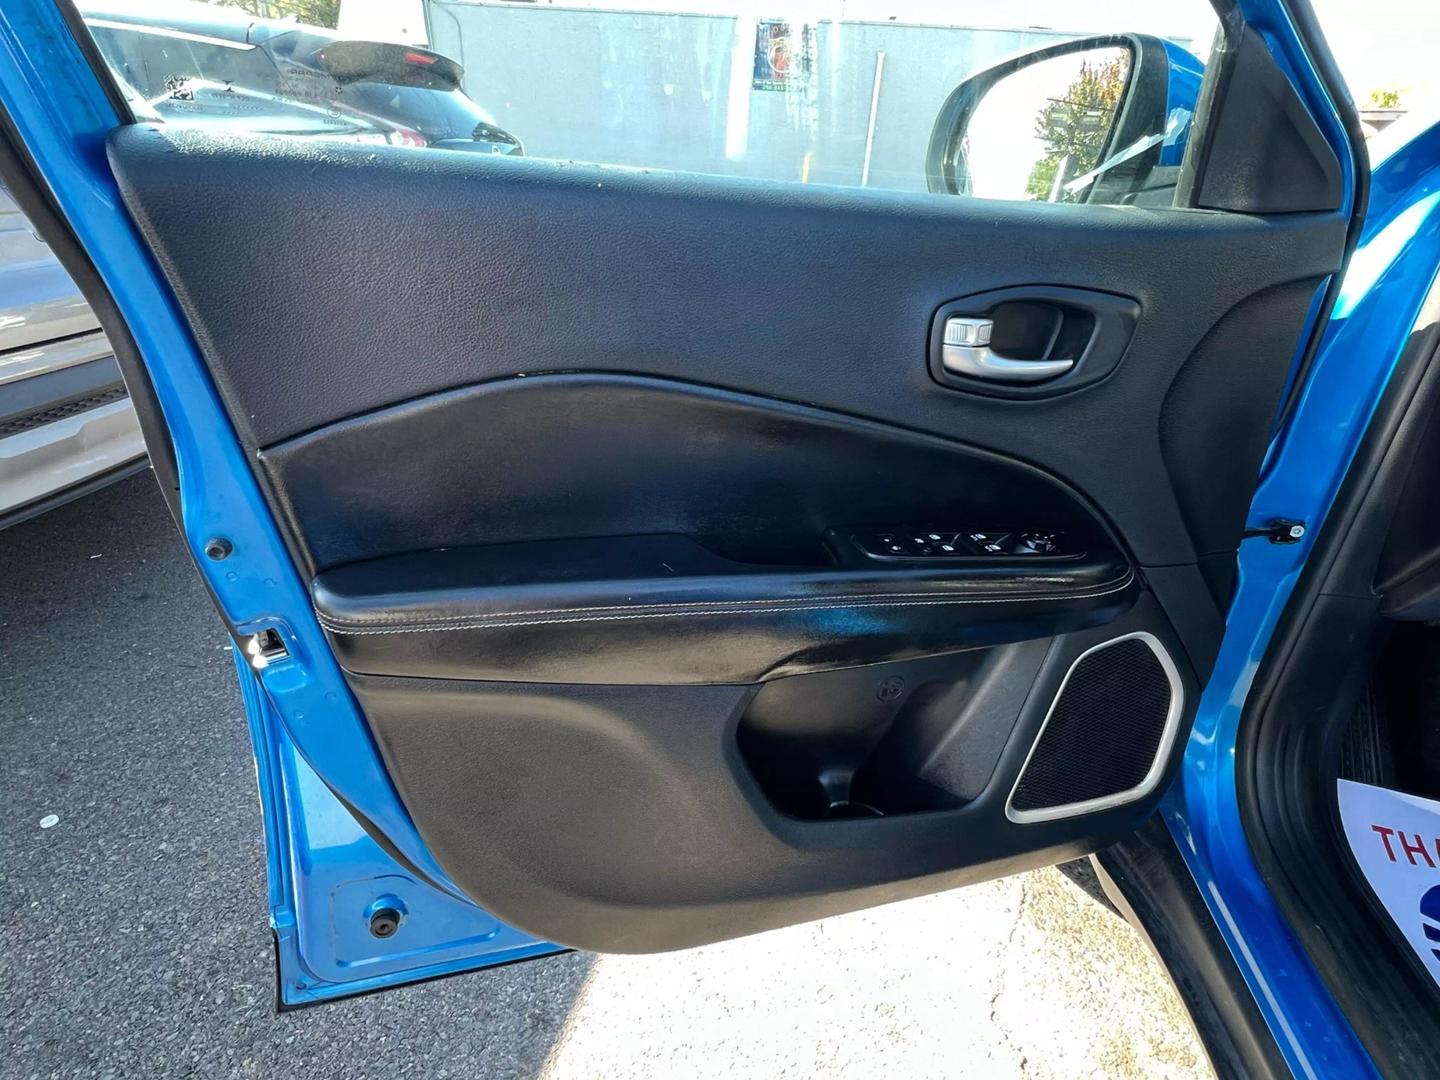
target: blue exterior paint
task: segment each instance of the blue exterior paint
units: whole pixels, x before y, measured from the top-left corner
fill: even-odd
[[[460,897],[419,836],[391,783],[370,733],[313,616],[305,587],[297,575],[172,293],[125,211],[106,159],[105,136],[118,119],[52,0],[18,0],[0,7],[0,99],[123,315],[151,374],[179,464],[183,536],[227,618],[244,634],[274,627],[285,640],[291,657],[258,675],[259,693],[248,693],[252,731],[269,736],[275,755],[262,796],[296,796],[284,823],[276,806],[267,807],[267,827],[276,839],[316,820],[350,816],[320,784],[301,785],[298,763],[291,786],[276,786],[287,761],[305,761],[341,799],[362,810],[408,861],[462,906],[446,909],[447,926],[474,946],[463,964],[445,947],[404,962],[410,968],[435,964],[453,969],[515,959],[518,950],[549,951],[554,948],[504,928],[494,935],[494,918]],[[321,913],[331,901],[336,847],[321,845],[328,855],[309,859],[306,845],[296,845],[286,868],[272,858],[271,900],[285,1001],[296,1002],[410,981],[424,972],[378,963],[342,970],[323,961],[307,912]],[[349,878],[389,878],[408,873],[375,846],[356,843]],[[220,563],[202,555],[208,537],[229,537],[234,552]],[[433,903],[433,888],[419,886],[404,898],[414,911]],[[403,950],[418,919],[385,943]],[[321,987],[322,977],[344,974],[346,980]]]
[[[500,923],[471,904],[427,884],[397,864],[365,832],[298,753],[249,664],[237,654],[236,665],[253,740],[266,836],[270,916],[280,968],[279,999],[284,1006],[297,1006],[409,982],[557,952],[558,948]],[[370,916],[383,907],[395,908],[404,914],[399,932],[387,939],[378,939],[369,932]]]
[[[1251,520],[1256,525],[1281,516],[1309,521],[1308,537],[1292,547],[1254,539],[1242,544],[1239,587],[1216,668],[1202,697],[1180,780],[1167,797],[1163,813],[1292,1070],[1299,1076],[1372,1076],[1373,1068],[1259,876],[1241,822],[1235,775],[1236,734],[1251,682],[1342,480],[1440,265],[1440,124],[1434,125],[1373,166],[1369,216],[1295,415],[1272,449],[1263,481],[1252,503]]]
[[[1159,162],[1161,166],[1177,167],[1182,164],[1204,75],[1205,64],[1184,47],[1165,39],[1163,43],[1169,65],[1165,114],[1167,118],[1167,134],[1162,146]],[[1171,118],[1176,119],[1173,135],[1169,130]]]

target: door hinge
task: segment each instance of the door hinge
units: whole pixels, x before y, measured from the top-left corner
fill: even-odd
[[[1263,527],[1247,529],[1242,533],[1242,538],[1266,537],[1272,544],[1293,544],[1299,542],[1306,534],[1307,526],[1304,521],[1289,519],[1274,519]]]

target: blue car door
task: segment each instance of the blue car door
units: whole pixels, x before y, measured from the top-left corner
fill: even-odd
[[[571,948],[637,953],[688,947],[984,880],[1094,852],[1162,815],[1197,876],[1249,887],[1224,784],[1235,709],[1404,335],[1372,333],[1339,371],[1336,351],[1434,210],[1401,184],[1389,189],[1381,223],[1362,235],[1368,177],[1351,107],[1315,29],[1277,0],[1241,0],[1209,38],[1118,26],[1088,37],[953,29],[908,39],[881,25],[637,15],[482,7],[425,43],[437,57],[509,19],[519,41],[571,33],[572,66],[500,109],[495,73],[447,67],[423,87],[487,103],[529,156],[424,149],[344,112],[351,83],[423,78],[410,67],[326,67],[323,45],[252,89],[337,110],[333,137],[296,137],[136,115],[133,86],[72,8],[26,0],[0,14],[0,98],[8,118],[4,178],[85,291],[114,346],[176,521],[235,644],[263,802],[282,1006],[295,1006]],[[1264,1004],[1277,1028],[1324,1001],[1299,990]],[[1423,291],[1409,266],[1391,318]],[[209,35],[155,18],[174,43]],[[675,52],[620,48],[637,32]]]

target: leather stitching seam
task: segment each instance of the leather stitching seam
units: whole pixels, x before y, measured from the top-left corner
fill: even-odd
[[[614,610],[602,608],[557,609],[553,612],[504,612],[485,620],[434,625],[432,620],[423,620],[401,625],[362,628],[336,621],[316,610],[317,618],[325,629],[343,636],[358,636],[464,630],[664,618],[759,614],[779,612],[969,604],[995,604],[1048,602],[1101,598],[1127,589],[1134,579],[1133,571],[1116,586],[1100,591],[1080,591],[1058,595],[981,598],[934,598],[923,600],[875,601],[872,595],[853,603],[836,603],[841,597],[819,604],[790,601],[744,601],[735,603],[790,604],[784,607],[774,606],[762,611],[720,602],[696,605],[707,610],[653,611],[553,619],[513,619],[516,615],[557,613],[568,611],[593,611]],[[922,594],[887,594],[901,596]]]

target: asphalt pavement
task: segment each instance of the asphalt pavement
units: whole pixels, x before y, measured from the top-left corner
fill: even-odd
[[[0,1078],[14,1077],[650,1077],[1207,1076],[1208,1067],[1174,993],[1154,959],[1128,926],[1053,870],[688,952],[649,957],[565,955],[281,1015],[273,1011],[273,960],[266,920],[262,833],[247,735],[225,634],[181,548],[152,478],[146,473],[0,534],[0,867]]]

